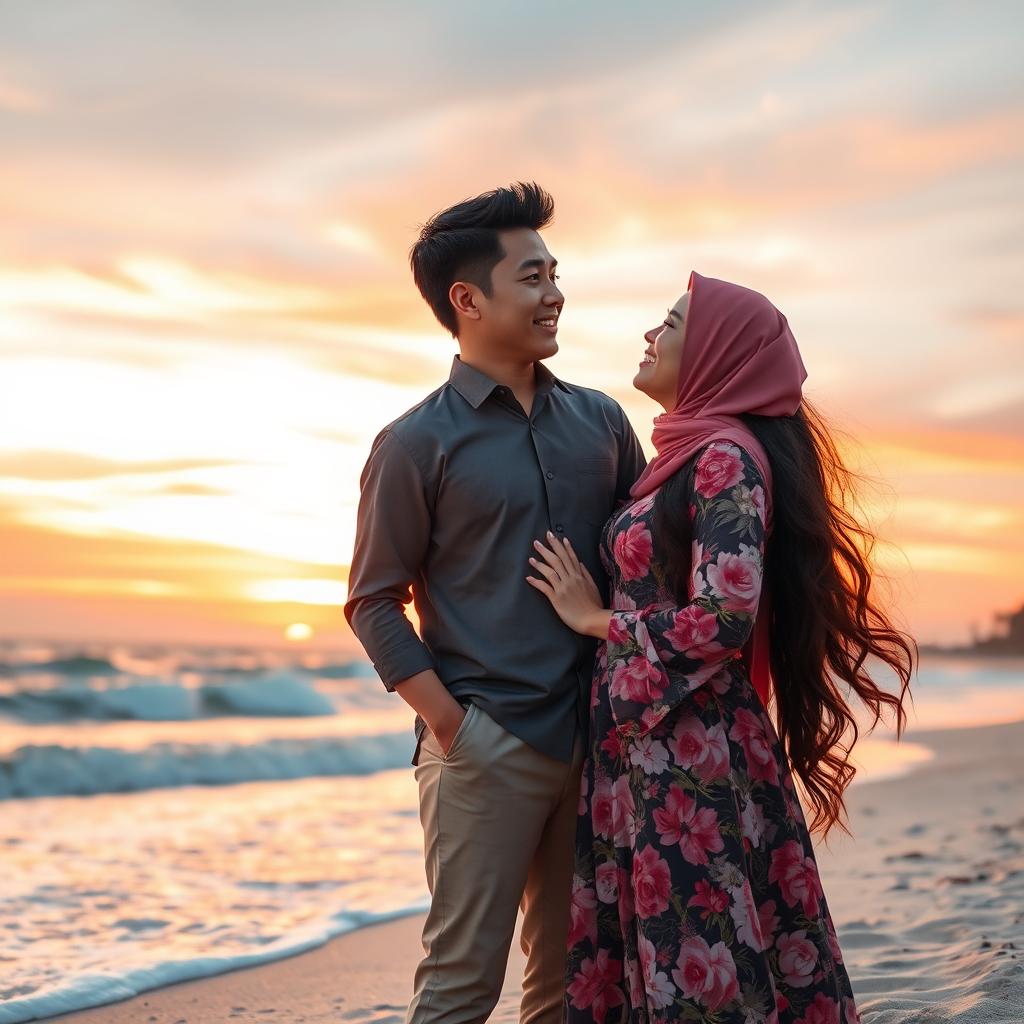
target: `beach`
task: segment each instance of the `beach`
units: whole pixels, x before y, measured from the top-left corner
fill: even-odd
[[[826,842],[816,840],[819,869],[865,1024],[994,1024],[1024,1020],[1024,721],[970,728],[910,731],[906,739],[931,753],[900,775],[856,784],[847,793],[853,839],[836,833]],[[127,1000],[52,1018],[68,1024],[212,1024],[216,1022],[400,1022],[403,1018],[419,948],[420,915],[412,915],[345,934],[318,948],[267,964],[149,991]],[[514,948],[503,994],[491,1020],[516,1021],[522,955]]]

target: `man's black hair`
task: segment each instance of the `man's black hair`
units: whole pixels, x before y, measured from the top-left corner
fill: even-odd
[[[441,324],[456,338],[457,334],[457,318],[448,293],[454,281],[466,281],[476,285],[490,298],[492,288],[491,273],[494,266],[506,255],[498,236],[498,231],[525,227],[537,231],[548,225],[554,214],[554,202],[551,196],[536,183],[517,182],[461,202],[436,214],[423,226],[410,254],[410,261],[416,285]]]

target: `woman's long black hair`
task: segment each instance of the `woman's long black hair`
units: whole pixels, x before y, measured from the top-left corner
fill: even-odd
[[[772,471],[773,531],[767,542],[763,577],[770,596],[771,665],[778,734],[793,770],[801,782],[814,814],[810,828],[825,834],[837,823],[846,831],[844,792],[857,771],[848,758],[859,733],[846,696],[851,690],[873,713],[872,729],[888,707],[894,711],[898,736],[906,726],[905,700],[918,654],[912,637],[896,629],[872,591],[874,534],[854,516],[856,475],[845,466],[830,432],[820,415],[805,399],[793,417],[740,416],[767,452]],[[678,526],[689,521],[688,502],[694,466],[676,475],[660,490],[655,506],[654,528],[667,558],[670,585],[686,603],[691,554],[690,532]],[[869,657],[888,665],[901,682],[899,695],[881,689],[868,674]]]

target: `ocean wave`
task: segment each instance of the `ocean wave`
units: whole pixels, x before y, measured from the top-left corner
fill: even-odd
[[[32,673],[44,673],[83,676],[117,675],[120,671],[109,659],[82,655],[77,655],[41,661],[20,661],[0,662],[0,671],[13,674]]]
[[[415,742],[409,730],[381,735],[303,739],[273,739],[250,744],[156,743],[137,751],[106,747],[75,747],[56,744],[20,746],[0,759],[0,799],[96,794],[193,785],[227,785],[244,782],[289,780],[313,776],[358,776],[408,765]]]
[[[377,673],[371,664],[361,661],[353,661],[334,664],[327,664],[316,669],[315,673],[318,677],[332,679],[377,679]]]
[[[335,713],[336,709],[329,699],[316,691],[310,678],[303,679],[290,672],[279,672],[247,679],[244,683],[206,684],[200,688],[200,701],[205,712],[238,715],[283,717],[330,715]]]
[[[228,715],[236,716],[306,717],[336,714],[337,708],[330,699],[317,691],[311,674],[284,670],[223,682],[211,682],[196,686],[187,686],[171,681],[136,678],[120,685],[97,686],[68,681],[58,686],[19,689],[0,693],[0,713],[30,723],[69,722],[79,720],[119,720],[176,721]]]
[[[186,960],[169,960],[127,971],[120,975],[109,972],[86,974],[71,978],[45,993],[10,999],[0,1003],[0,1024],[20,1024],[78,1010],[104,1005],[172,984],[203,978],[292,956],[323,945],[334,937],[374,924],[381,923],[426,910],[426,901],[420,901],[390,912],[342,911],[270,942],[257,952],[231,955],[212,955]]]

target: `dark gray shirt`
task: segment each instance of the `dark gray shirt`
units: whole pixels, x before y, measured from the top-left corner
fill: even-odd
[[[387,688],[426,669],[434,669],[456,700],[478,705],[501,726],[545,754],[569,763],[577,723],[585,726],[595,641],[579,636],[562,623],[545,596],[526,583],[533,541],[549,530],[568,539],[603,591],[607,586],[598,551],[601,529],[646,464],[642,449],[621,407],[605,394],[559,381],[541,363],[536,364],[536,397],[528,417],[511,391],[455,357],[448,382],[379,433],[362,474],[356,536],[345,614]],[[419,621],[419,636],[403,610],[411,598]]]

